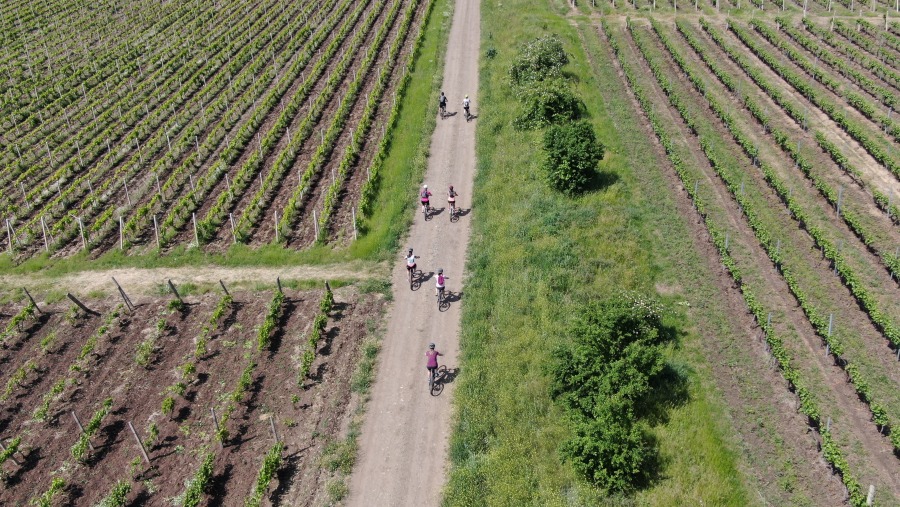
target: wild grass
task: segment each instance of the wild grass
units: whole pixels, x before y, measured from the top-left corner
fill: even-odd
[[[477,140],[478,168],[473,206],[478,212],[470,247],[460,362],[463,371],[455,400],[455,424],[450,447],[452,469],[444,500],[445,505],[700,505],[746,505],[754,500],[746,495],[721,405],[703,370],[689,365],[704,358],[696,352],[697,336],[686,332],[669,352],[671,363],[687,375],[689,400],[669,411],[668,418],[650,429],[658,441],[663,464],[659,477],[634,496],[610,498],[591,488],[558,456],[559,445],[571,434],[564,413],[550,400],[547,362],[553,349],[570,341],[565,331],[579,302],[629,289],[653,294],[656,284],[689,284],[682,273],[703,269],[681,217],[659,203],[672,198],[663,184],[647,188],[642,173],[655,170],[661,164],[635,118],[625,91],[590,29],[584,29],[586,45],[600,60],[594,75],[577,30],[560,13],[566,9],[561,2],[552,7],[522,0],[482,3],[482,48],[497,48],[494,59],[481,58]],[[599,138],[609,149],[600,166],[600,186],[580,197],[568,198],[549,189],[540,171],[540,132],[522,132],[511,128],[519,109],[507,72],[520,44],[552,32],[560,36],[572,61],[565,69],[582,99]],[[689,329],[685,316],[673,311],[681,329]],[[673,304],[678,297],[663,298]]]

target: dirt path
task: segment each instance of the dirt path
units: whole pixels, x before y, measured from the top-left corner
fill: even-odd
[[[456,0],[442,85],[449,98],[448,112],[459,111],[457,115],[439,122],[432,138],[429,163],[425,181],[434,192],[433,201],[440,213],[427,222],[418,213],[406,243],[419,255],[418,264],[426,279],[417,291],[409,291],[402,259],[403,252],[398,252],[393,274],[395,304],[389,312],[387,332],[379,359],[379,376],[374,386],[360,440],[359,460],[351,480],[348,505],[383,506],[410,505],[439,505],[442,486],[445,482],[453,384],[449,383],[440,396],[433,397],[428,393],[424,353],[429,342],[436,342],[443,355],[442,362],[452,371],[459,367],[458,336],[464,265],[472,215],[466,212],[471,199],[475,164],[475,123],[465,123],[460,104],[465,93],[473,99],[473,112],[477,112],[478,58],[480,35],[480,10],[478,0]],[[447,287],[453,293],[449,309],[439,313],[434,299],[434,273],[441,266],[448,277]],[[449,223],[446,207],[446,187],[452,183],[460,195],[458,202],[465,214],[455,223]]]
[[[50,285],[82,297],[98,290],[109,294],[116,290],[111,278],[115,278],[134,300],[136,295],[153,295],[161,284],[170,279],[176,284],[217,284],[221,279],[231,290],[232,284],[259,283],[274,283],[277,276],[285,280],[311,280],[366,279],[384,275],[383,266],[361,261],[350,263],[314,266],[251,267],[194,266],[174,268],[167,267],[155,268],[126,268],[96,271],[85,271],[54,277],[43,277],[38,274],[0,276],[0,288],[30,287]],[[40,302],[42,292],[32,289],[36,299]]]

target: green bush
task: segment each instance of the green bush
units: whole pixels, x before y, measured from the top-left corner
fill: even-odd
[[[604,156],[605,148],[596,138],[592,126],[586,121],[577,122],[551,126],[544,134],[544,148],[546,155],[544,163],[544,168],[548,182],[553,188],[570,195],[586,190],[595,172],[597,164]]]
[[[561,41],[556,35],[547,35],[533,40],[524,45],[510,70],[511,79],[517,86],[530,82],[543,80],[549,78],[561,76],[563,66],[569,62]]]
[[[662,349],[664,343],[674,338],[674,333],[662,323],[662,308],[654,300],[632,295],[624,295],[603,301],[591,303],[578,313],[580,317],[569,331],[575,341],[572,346],[556,350],[551,368],[551,395],[567,408],[573,422],[575,435],[563,444],[561,453],[581,475],[598,487],[610,492],[628,492],[650,476],[656,457],[655,445],[640,427],[638,416],[652,411],[651,404],[666,396],[653,391],[666,367]]]
[[[520,130],[541,128],[551,124],[575,120],[579,118],[584,107],[583,102],[570,89],[567,82],[560,78],[556,78],[536,83],[531,86],[523,88],[520,94],[520,99],[525,107],[523,113],[514,120],[514,126]]]

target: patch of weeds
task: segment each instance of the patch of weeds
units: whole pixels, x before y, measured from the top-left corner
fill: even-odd
[[[339,470],[348,475],[351,471],[357,455],[357,445],[354,438],[348,438],[342,441],[329,443],[325,448],[323,453],[322,462],[323,466],[330,472],[334,472]]]
[[[380,347],[378,341],[373,338],[369,338],[362,344],[362,357],[351,379],[351,390],[359,394],[365,394],[369,392],[373,380],[377,354]]]
[[[139,365],[145,368],[149,368],[151,357],[156,348],[155,343],[155,337],[149,337],[138,345],[135,357],[135,362]]]
[[[342,501],[346,497],[349,492],[349,488],[346,484],[343,478],[338,478],[328,483],[327,487],[326,487],[329,500],[332,504]]]
[[[389,298],[392,296],[391,283],[389,279],[366,279],[359,282],[358,287],[361,294],[381,293]]]

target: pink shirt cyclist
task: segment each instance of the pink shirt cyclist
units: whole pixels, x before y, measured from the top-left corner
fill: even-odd
[[[443,356],[439,351],[435,350],[435,344],[430,342],[429,349],[425,352],[426,360],[426,367],[428,371],[428,379],[430,383],[433,372],[438,368],[438,356]]]

